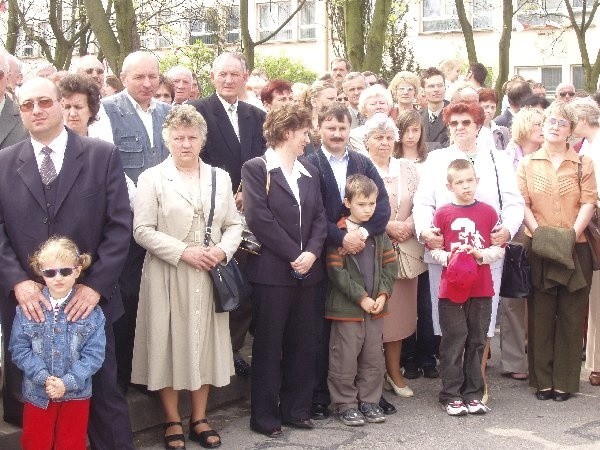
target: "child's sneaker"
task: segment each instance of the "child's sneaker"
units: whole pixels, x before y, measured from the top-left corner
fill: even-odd
[[[468,402],[466,406],[469,414],[485,414],[490,409],[484,404],[478,400],[472,400]]]
[[[365,418],[361,412],[355,408],[350,408],[339,414],[339,419],[340,417],[341,422],[348,426],[360,426],[365,425]]]
[[[372,403],[361,402],[359,405],[359,410],[365,418],[367,422],[372,423],[378,423],[385,422],[386,418],[382,409],[378,404]]]
[[[460,416],[467,415],[469,411],[463,401],[459,400],[457,400],[446,404],[445,409],[448,415],[453,416]]]

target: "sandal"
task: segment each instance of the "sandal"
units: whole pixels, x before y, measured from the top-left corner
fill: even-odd
[[[183,433],[179,433],[180,434],[164,435],[164,442],[166,450],[181,450],[181,449],[185,450],[185,437]],[[180,426],[183,432],[183,427],[182,422],[168,422],[163,424],[164,429],[165,433],[167,429],[174,426]],[[172,446],[170,443],[178,441],[183,442],[183,446]]]
[[[216,448],[221,446],[221,439],[219,435],[216,431],[212,430],[203,431],[199,433],[195,431],[195,426],[203,423],[208,425],[208,421],[205,417],[204,419],[200,419],[194,422],[190,422],[189,439],[198,443],[205,448]],[[207,440],[211,437],[217,437],[219,440],[216,442],[210,442]]]

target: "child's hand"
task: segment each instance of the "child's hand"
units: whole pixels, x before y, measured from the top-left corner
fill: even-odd
[[[479,249],[472,247],[470,251],[467,252],[472,255],[477,261],[482,261],[483,255],[480,249]]]
[[[375,305],[375,301],[371,298],[370,297],[366,297],[361,300],[360,305],[363,310],[368,313],[372,313],[372,311]]]
[[[52,376],[46,380],[46,392],[50,399],[54,400],[62,398],[65,394],[66,388],[62,379]]]
[[[384,307],[386,300],[386,296],[384,295],[380,295],[375,301],[373,308],[371,312],[373,314],[380,314],[382,311]]]

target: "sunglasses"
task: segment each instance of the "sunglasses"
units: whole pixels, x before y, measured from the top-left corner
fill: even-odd
[[[563,97],[570,96],[568,97],[573,97],[575,96],[575,92],[570,92],[572,91],[564,92],[564,91],[559,93],[559,96],[565,98]]]
[[[51,108],[54,104],[54,100],[49,98],[43,98],[36,100],[28,100],[20,104],[19,108],[21,112],[29,112],[33,111],[35,105],[37,104],[40,108],[45,109]]]
[[[88,68],[89,69],[85,69],[85,73],[89,75],[91,75],[95,72],[98,75],[104,74],[104,69],[100,69]]]
[[[449,127],[455,128],[460,124],[458,123],[462,124],[463,127],[467,127],[471,125],[473,122],[473,121],[469,119],[464,119],[466,120],[456,121],[450,121],[448,124]]]
[[[551,117],[546,119],[546,123],[550,126],[558,125],[559,128],[565,128],[570,126],[570,122],[566,120],[562,119],[558,119]]]
[[[54,278],[59,272],[62,277],[66,277],[71,275],[75,269],[75,267],[71,267],[73,268],[66,268],[46,269],[41,271],[42,275],[47,278]]]

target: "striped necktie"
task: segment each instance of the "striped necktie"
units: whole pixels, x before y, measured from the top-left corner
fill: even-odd
[[[53,162],[50,156],[52,149],[46,146],[41,150],[44,155],[40,169],[40,174],[44,185],[47,185],[54,181],[57,176],[56,170]]]

